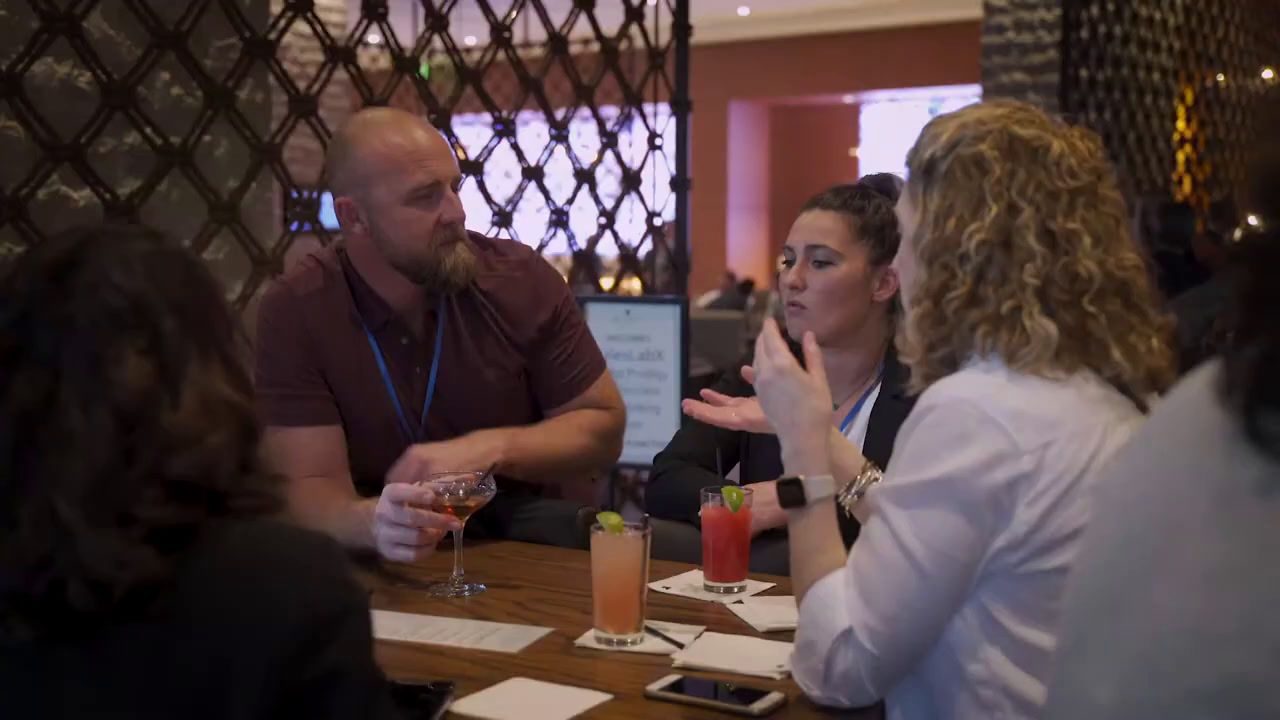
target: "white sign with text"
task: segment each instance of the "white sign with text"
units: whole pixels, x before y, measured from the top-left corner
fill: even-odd
[[[588,326],[605,357],[610,370],[619,387],[627,408],[627,422],[620,464],[649,466],[655,454],[664,449],[680,426],[682,386],[681,339],[682,306],[678,303],[607,301],[592,302],[592,298],[584,298],[584,311]]]

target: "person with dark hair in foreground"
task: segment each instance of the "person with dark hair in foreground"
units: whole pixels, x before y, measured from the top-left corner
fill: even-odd
[[[1244,208],[1255,217],[1232,249],[1225,276],[1231,299],[1227,318],[1228,340],[1220,355],[1194,370],[1158,405],[1144,427],[1103,472],[1090,525],[1067,598],[1054,679],[1050,686],[1046,717],[1057,719],[1138,720],[1173,718],[1280,718],[1280,684],[1275,681],[1280,648],[1280,569],[1274,554],[1280,543],[1280,312],[1280,153],[1271,148],[1271,166],[1255,170],[1254,185]]]
[[[259,465],[259,446],[250,379],[240,359],[241,339],[216,281],[196,258],[154,232],[136,227],[103,227],[74,231],[36,246],[14,263],[0,282],[0,696],[5,718],[393,718],[384,680],[374,663],[367,601],[336,542],[274,519],[283,506],[280,483]]]
[[[899,232],[894,207],[901,181],[886,173],[825,190],[807,202],[791,229],[780,259],[779,280],[790,336],[796,340],[806,331],[815,331],[836,385],[831,425],[865,450],[878,464],[887,465],[897,433],[913,404],[905,392],[905,372],[892,349],[898,280],[889,266],[898,248]],[[749,379],[734,373],[722,378],[712,389],[702,391],[703,401],[686,400],[684,410],[692,419],[656,458],[646,493],[647,510],[654,516],[653,557],[697,563],[701,555],[699,525],[700,488],[726,482],[716,474],[718,461],[725,473],[737,465],[741,482],[753,489],[751,569],[786,575],[789,564],[785,514],[778,505],[774,481],[783,473],[777,436],[760,409]],[[842,515],[839,521],[846,545],[852,544],[860,527],[855,517]]]

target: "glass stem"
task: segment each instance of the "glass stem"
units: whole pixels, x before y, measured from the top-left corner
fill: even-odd
[[[451,584],[458,585],[462,583],[464,575],[463,560],[463,535],[465,528],[465,524],[457,530],[452,531],[452,535],[454,548],[454,561],[453,570],[451,578]]]

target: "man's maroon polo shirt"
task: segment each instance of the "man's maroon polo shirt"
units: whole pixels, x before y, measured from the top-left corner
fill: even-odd
[[[266,292],[260,306],[257,338],[255,380],[261,419],[266,426],[343,426],[355,488],[364,496],[380,494],[386,472],[407,446],[360,320],[375,334],[410,425],[416,430],[426,392],[440,310],[433,305],[418,336],[358,274],[340,246],[332,246],[307,257]],[[531,424],[582,394],[605,372],[606,364],[565,281],[544,259],[522,243],[470,234],[479,272],[471,286],[444,301],[446,317],[436,391],[426,423],[426,441],[448,440],[478,429]]]

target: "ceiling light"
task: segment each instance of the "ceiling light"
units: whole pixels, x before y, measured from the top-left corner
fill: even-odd
[[[853,104],[857,101],[855,95],[851,94],[846,94],[842,96],[841,101],[845,104]]]
[[[738,6],[737,11],[738,16],[742,17],[746,17],[750,15],[751,11],[750,7],[744,5],[742,6]]]
[[[1216,78],[1217,82],[1222,83],[1226,83],[1226,76],[1222,73],[1217,73]]]
[[[1269,81],[1275,79],[1275,72],[1273,68],[1269,67],[1264,67],[1261,72],[1262,79]]]
[[[380,35],[376,33],[370,32],[365,36],[365,40],[368,44],[375,45],[381,44],[383,39]]]
[[[463,40],[465,45],[469,47],[475,46],[478,42],[476,36],[472,35],[466,35]]]

